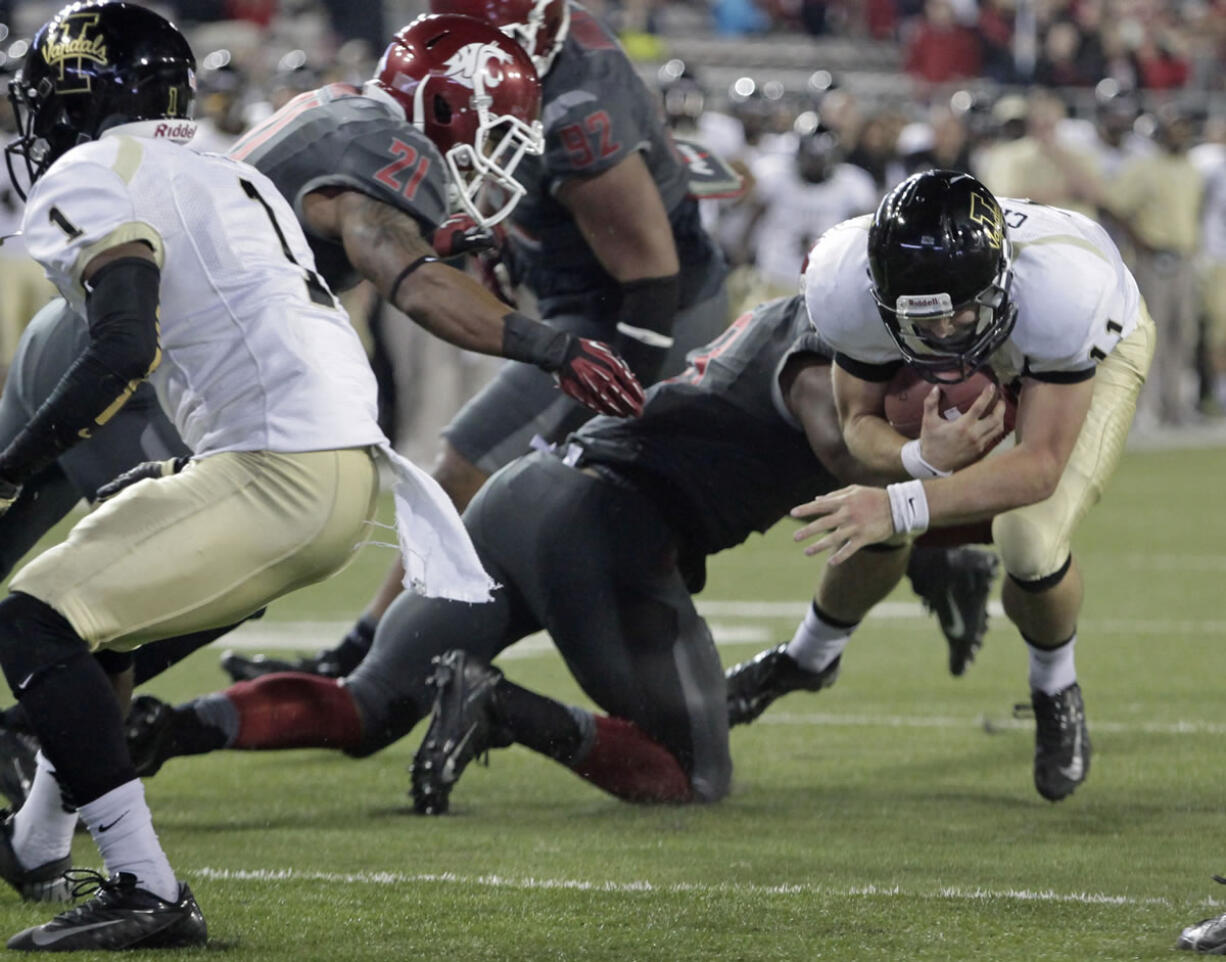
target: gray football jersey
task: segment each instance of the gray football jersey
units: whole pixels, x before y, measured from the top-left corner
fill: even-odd
[[[783,366],[795,354],[814,354],[828,361],[833,354],[809,326],[802,296],[772,300],[741,316],[717,339],[689,355],[689,367],[680,375],[651,387],[640,419],[595,418],[568,439],[584,447],[584,460],[609,466],[665,503],[670,517],[693,550],[708,554],[739,544],[753,531],[766,531],[795,505],[839,484],[813,453],[802,429],[787,410],[778,383]]]
[[[542,83],[542,121],[545,132],[545,153],[539,157],[526,157],[514,174],[527,189],[512,215],[517,274],[541,299],[588,294],[617,286],[595,257],[569,211],[554,198],[560,185],[571,178],[589,178],[610,168],[640,150],[669,214],[682,266],[682,307],[710,295],[709,273],[716,270],[722,279],[722,262],[699,223],[696,202],[688,196],[688,170],[678,157],[663,119],[658,97],[647,87],[611,33],[587,11],[573,2],[567,39]]]
[[[447,215],[446,168],[440,153],[424,134],[397,114],[393,105],[363,95],[358,87],[336,83],[300,95],[247,133],[227,152],[230,157],[250,163],[272,180],[280,193],[290,201],[312,247],[319,273],[334,291],[347,290],[361,279],[339,242],[313,235],[303,220],[301,203],[305,195],[320,187],[335,186],[358,190],[408,213],[417,220],[427,238]]]

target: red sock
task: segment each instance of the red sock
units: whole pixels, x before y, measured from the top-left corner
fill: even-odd
[[[625,801],[647,803],[674,802],[691,802],[693,798],[688,777],[675,757],[635,725],[623,719],[595,716],[596,736],[592,748],[583,759],[572,766],[573,770],[584,779]]]
[[[252,681],[238,682],[224,692],[237,710],[240,722],[238,735],[232,747],[239,749],[278,749],[312,747],[345,749],[358,747],[361,740],[361,722],[351,695],[336,679],[295,672],[268,674]]]

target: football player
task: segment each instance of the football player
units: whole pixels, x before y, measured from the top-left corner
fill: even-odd
[[[705,558],[773,525],[799,497],[837,486],[836,478],[902,478],[901,469],[866,474],[844,447],[831,398],[829,351],[810,327],[801,296],[765,303],[693,355],[687,371],[650,389],[640,419],[595,418],[555,449],[527,454],[492,476],[464,514],[485,567],[504,587],[490,605],[464,605],[400,595],[380,623],[370,654],[343,680],[290,672],[265,675],[173,708],[148,697],[137,698],[129,723],[130,745],[141,772],[152,773],[169,757],[219,749],[338,748],[354,756],[367,756],[408,733],[435,706],[435,715],[414,766],[412,795],[419,811],[441,813],[459,774],[476,753],[514,741],[544,753],[615,796],[633,801],[716,801],[727,792],[731,773],[727,727],[751,720],[783,690],[824,688],[834,681],[843,644],[868,609],[894,586],[906,565],[909,545],[890,546],[879,565],[831,567],[791,648],[803,649],[803,661],[827,657],[821,672],[807,672],[786,656],[770,659],[770,697],[747,698],[728,690],[710,632],[690,598],[705,581]],[[558,703],[508,682],[488,661],[515,641],[541,628],[548,630],[575,677],[608,717]],[[987,580],[976,595],[980,611],[986,604]]]
[[[939,170],[912,175],[887,195],[874,215],[850,220],[829,231],[811,252],[803,286],[812,322],[836,351],[833,381],[844,437],[851,452],[877,471],[904,466],[912,479],[883,488],[854,485],[812,500],[792,513],[809,521],[796,540],[817,537],[805,553],[831,549],[830,564],[850,563],[867,546],[909,537],[928,528],[992,519],[992,533],[1007,573],[1002,604],[1028,646],[1031,698],[1036,724],[1034,782],[1041,796],[1056,802],[1073,792],[1089,772],[1091,744],[1073,658],[1083,594],[1082,577],[1069,545],[1074,529],[1101,494],[1118,463],[1154,349],[1154,328],[1134,280],[1104,229],[1083,215],[1024,201],[997,198],[968,174]],[[990,367],[1000,382],[1019,384],[1016,444],[995,456],[961,467],[943,446],[961,422],[927,425],[919,441],[907,441],[884,418],[885,387],[901,364],[910,364],[935,384]]]
[[[400,31],[380,62],[375,77],[361,87],[336,83],[301,95],[238,142],[229,155],[259,168],[291,203],[312,247],[320,277],[332,291],[345,291],[366,277],[399,309],[439,337],[469,349],[530,362],[570,397],[606,414],[634,414],[641,403],[641,389],[625,365],[603,345],[542,324],[508,308],[468,275],[441,262],[429,238],[446,254],[470,242],[444,223],[449,182],[456,185],[456,198],[489,228],[510,210],[510,198],[494,214],[477,207],[481,194],[495,185],[506,199],[523,192],[514,178],[517,163],[542,145],[537,122],[539,91],[535,70],[517,44],[486,24],[462,16],[426,16]],[[160,462],[187,452],[158,408],[151,386],[141,386],[130,404],[98,434],[26,484],[14,508],[0,520],[0,575],[6,575],[30,547],[81,498],[92,501],[100,484],[144,461]],[[85,320],[50,308],[20,344],[14,373],[0,400],[0,444],[12,439],[84,346],[88,336]],[[499,79],[487,88],[481,70],[489,63]],[[137,661],[162,661],[164,653],[149,649]],[[481,109],[468,109],[475,95]],[[153,675],[147,664],[138,674]]]
[[[22,228],[27,245],[73,310],[88,321],[89,341],[38,411],[0,453],[0,512],[16,503],[22,486],[120,409],[137,384],[152,373],[163,408],[194,456],[126,487],[73,528],[67,540],[22,568],[0,606],[0,667],[43,747],[33,785],[22,810],[0,823],[0,875],[25,898],[54,899],[86,892],[64,881],[77,812],[98,844],[108,876],[96,875],[90,900],[10,938],[9,948],[32,951],[171,947],[204,943],[206,923],[188,887],[178,881],[160,845],[126,746],[119,703],[93,651],[128,651],[151,641],[241,620],[281,594],[326,577],[349,561],[373,514],[378,485],[376,449],[392,461],[403,546],[431,545],[405,564],[417,588],[434,595],[485,601],[493,587],[448,499],[427,476],[395,454],[377,425],[375,382],[357,335],[322,279],[291,207],[265,175],[235,159],[183,149],[194,132],[195,59],[176,27],[145,7],[115,2],[71,4],[40,28],[10,92],[19,116],[19,137],[6,150],[13,187],[28,197]]]
[[[544,320],[556,329],[610,342],[645,384],[681,371],[687,351],[710,341],[726,326],[728,311],[723,285],[726,265],[700,224],[697,201],[688,195],[688,171],[673,149],[656,94],[646,86],[612,34],[591,13],[566,0],[431,0],[432,12],[470,15],[487,21],[518,41],[532,57],[541,78],[545,149],[543,155],[525,157],[516,172],[526,191],[508,221],[510,244],[506,259],[513,278],[533,291]],[[522,365],[508,365],[448,424],[433,474],[461,509],[491,473],[526,450],[535,434],[556,442],[590,415],[554,390],[547,376]],[[339,676],[352,668],[369,645],[376,622],[400,588],[400,571],[394,569],[342,644],[297,664],[232,656],[223,664],[236,680],[291,666]]]

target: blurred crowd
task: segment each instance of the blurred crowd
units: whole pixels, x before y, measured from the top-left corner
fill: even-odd
[[[1192,86],[1204,89],[1226,89],[1226,73],[1220,68],[1226,53],[1226,4],[1220,0],[710,0],[712,25],[722,33],[738,35],[805,31],[811,34],[863,37],[900,44],[907,72],[924,82],[941,83],[961,78],[984,77],[1006,84],[1022,83],[1061,87],[1092,86],[1107,76],[1133,88],[1161,90]]]

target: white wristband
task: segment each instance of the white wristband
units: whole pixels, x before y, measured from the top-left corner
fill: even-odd
[[[928,463],[922,456],[920,440],[909,440],[901,447],[901,459],[904,468],[912,478],[923,479],[951,476],[952,472],[939,469]]]
[[[889,499],[895,534],[922,533],[928,529],[930,516],[926,496],[921,480],[915,480],[906,482],[891,484],[885,488]]]

